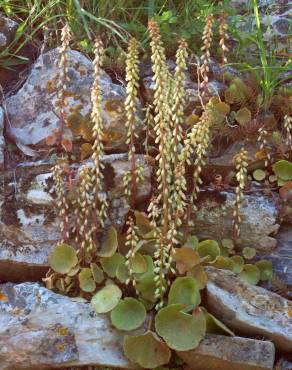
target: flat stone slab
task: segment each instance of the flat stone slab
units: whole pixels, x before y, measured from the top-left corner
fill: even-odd
[[[261,287],[251,285],[238,278],[233,272],[209,267],[207,269],[208,280],[206,292],[206,299],[208,311],[224,322],[229,327],[237,333],[241,333],[250,336],[255,336],[259,335],[270,339],[275,345],[279,349],[283,352],[291,353],[292,349],[292,327],[291,302],[284,298]]]
[[[247,195],[244,197],[240,211],[241,221],[241,234],[237,242],[238,247],[252,247],[265,253],[270,252],[276,247],[277,242],[273,235],[279,230],[279,225],[277,221],[279,212],[275,201],[270,197],[259,195]],[[234,202],[236,195],[232,192],[207,191],[201,191],[196,205],[198,209],[192,216],[194,222],[194,226],[192,232],[201,239],[233,238]]]
[[[272,370],[273,368],[275,353],[275,349],[273,343],[269,341],[264,341],[238,337],[232,337],[208,334],[206,337],[196,349],[190,351],[178,352],[178,354],[187,364],[191,369],[198,370]]]
[[[0,180],[2,185],[0,191],[0,281],[9,281],[18,282],[39,280],[44,275],[48,268],[47,261],[49,253],[60,239],[59,222],[55,212],[53,196],[50,191],[53,186],[51,170],[53,163],[42,161],[19,164],[15,170],[0,173]],[[122,178],[125,171],[131,169],[126,153],[120,154],[105,155],[103,159],[105,167],[105,184],[109,205],[107,224],[113,224],[118,230],[123,226],[130,207],[127,199],[124,195],[124,191]],[[137,161],[144,167],[144,181],[140,183],[137,195],[137,202],[142,202],[150,195],[151,189],[150,181],[151,169],[147,164],[143,155],[137,155]],[[81,165],[90,165],[89,160]]]

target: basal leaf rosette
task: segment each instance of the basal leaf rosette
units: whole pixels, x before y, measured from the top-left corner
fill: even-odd
[[[144,306],[141,302],[134,298],[129,297],[119,301],[115,308],[111,312],[111,319],[112,323],[117,329],[122,330],[128,331],[136,329],[143,324],[146,318],[146,310]]]
[[[199,304],[201,300],[200,298],[200,294],[197,282],[193,277],[188,276],[184,277],[179,277],[175,279],[170,288],[168,296],[168,305],[179,304],[184,304],[184,311],[187,312],[191,310]]]
[[[97,313],[102,314],[100,313],[105,313],[109,312],[116,307],[120,300],[122,296],[122,292],[118,286],[112,283],[110,283],[97,292],[92,298],[91,300],[91,304]]]
[[[259,282],[261,274],[259,268],[255,265],[249,264],[245,264],[243,267],[243,269],[239,274],[238,276],[243,280],[250,284],[255,285]]]
[[[168,363],[171,357],[171,352],[167,345],[152,331],[148,331],[144,334],[135,336],[125,336],[124,341],[124,352],[127,358],[133,362],[138,364],[143,368],[149,369],[153,369]]]
[[[206,329],[206,320],[203,312],[194,313],[193,315],[183,312],[184,308],[184,304],[173,304],[159,310],[155,318],[155,327],[156,331],[164,340],[171,349],[182,351],[190,350],[196,348],[205,335]]]
[[[210,261],[214,261],[218,255],[219,256],[221,254],[219,245],[217,241],[213,240],[205,240],[200,242],[197,248],[197,252],[198,252],[201,258],[206,258]]]
[[[75,249],[71,246],[67,244],[63,243],[59,243],[53,250],[50,254],[48,259],[50,267],[56,272],[61,274],[65,274],[69,272],[78,262],[77,254],[76,253]]]

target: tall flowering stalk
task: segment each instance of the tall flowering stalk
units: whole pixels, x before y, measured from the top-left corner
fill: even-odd
[[[134,222],[132,217],[129,217],[127,224],[128,228],[126,237],[126,241],[125,243],[128,248],[128,252],[126,255],[126,261],[125,263],[127,267],[129,277],[128,278],[125,284],[129,284],[131,281],[133,285],[135,288],[136,286],[136,282],[133,269],[133,261],[136,255],[136,251],[139,240],[138,233],[138,229]]]
[[[131,170],[125,173],[123,177],[126,196],[129,196],[131,206],[134,207],[136,197],[139,172],[137,168],[137,164],[135,158],[135,139],[138,137],[135,131],[137,123],[137,101],[139,82],[139,70],[138,47],[138,43],[136,39],[132,38],[129,43],[126,65],[126,78],[127,84],[126,89],[127,97],[125,103],[125,107],[127,119],[126,121],[127,133],[127,138],[126,143],[128,146],[128,158],[131,165]]]
[[[203,80],[200,85],[203,91],[201,95],[205,95],[207,91],[209,79],[208,76],[209,72],[210,54],[210,47],[212,42],[213,36],[213,30],[214,18],[213,14],[211,14],[207,16],[207,17],[202,39],[203,41],[203,45],[201,49],[204,52],[201,58],[202,60],[202,65],[200,69],[200,72]]]
[[[158,145],[159,152],[156,158],[158,165],[157,175],[158,189],[159,193],[156,199],[157,202],[162,204],[162,210],[161,231],[158,236],[157,250],[154,255],[155,259],[155,272],[156,290],[155,295],[159,301],[157,308],[163,306],[163,298],[165,290],[164,281],[170,253],[170,244],[168,239],[169,223],[171,219],[170,206],[170,185],[172,180],[170,151],[171,138],[171,131],[169,99],[169,73],[167,69],[165,53],[158,25],[154,20],[150,20],[149,25],[152,67],[153,71],[154,89],[154,107],[155,115],[154,119],[155,123],[156,142]]]
[[[292,117],[287,115],[285,115],[284,118],[284,126],[285,138],[285,142],[290,151],[292,150]]]
[[[57,84],[58,92],[58,101],[60,122],[59,135],[59,139],[61,143],[63,137],[64,129],[67,123],[66,108],[67,104],[66,97],[66,93],[67,83],[70,81],[68,75],[68,53],[71,36],[69,25],[65,24],[66,25],[62,28],[61,35],[61,46],[59,50],[60,58],[58,67],[59,71],[58,86]]]
[[[102,96],[100,84],[102,61],[104,51],[101,39],[96,39],[94,47],[94,53],[95,57],[93,62],[94,68],[94,80],[91,91],[91,98],[92,106],[91,119],[93,123],[93,135],[94,139],[92,159],[94,164],[92,171],[93,185],[96,198],[95,200],[98,204],[96,206],[96,216],[101,226],[103,227],[106,216],[107,204],[106,198],[101,193],[103,190],[103,180],[104,176],[102,171],[104,167],[102,160],[104,149],[102,140],[103,138],[103,121],[101,112],[102,108]]]
[[[219,44],[221,48],[221,58],[222,56],[221,62],[222,68],[227,63],[227,59],[226,54],[229,50],[226,44],[226,40],[228,39],[227,29],[228,31],[228,25],[226,21],[226,13],[224,12],[222,12],[220,16],[219,25],[219,35],[220,37]],[[223,72],[223,84],[224,82],[224,70]]]
[[[240,226],[241,222],[240,211],[241,206],[244,196],[243,192],[245,187],[247,174],[248,158],[248,153],[243,147],[239,153],[234,156],[233,162],[235,166],[236,170],[236,177],[238,184],[236,188],[236,198],[234,204],[234,214],[233,212],[234,219],[233,226],[234,238],[237,239],[240,235]]]

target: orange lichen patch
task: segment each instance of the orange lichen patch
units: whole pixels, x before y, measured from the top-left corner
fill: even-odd
[[[46,85],[45,89],[47,93],[52,93],[56,91],[56,81],[54,80],[49,80],[46,84]]]
[[[256,160],[262,160],[267,158],[267,152],[264,148],[256,152],[254,156]]]
[[[69,332],[68,328],[64,327],[59,327],[58,329],[58,333],[63,336],[67,336]]]
[[[8,301],[8,297],[2,292],[0,290],[0,301],[4,302]]]
[[[65,348],[65,345],[63,344],[59,344],[56,346],[58,351],[60,352],[64,352]]]
[[[117,140],[122,138],[122,134],[118,132],[110,130],[109,131],[105,131],[103,134],[102,139],[104,142],[109,142]]]
[[[68,116],[67,120],[68,126],[71,130],[74,136],[82,136],[85,140],[90,141],[93,139],[92,134],[93,136],[92,129],[92,122],[90,118],[90,114],[89,113],[84,116],[78,111],[81,110],[76,108],[73,113]]]

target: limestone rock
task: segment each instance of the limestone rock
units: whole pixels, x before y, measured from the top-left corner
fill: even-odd
[[[18,26],[18,23],[8,18],[7,18],[0,13],[0,50],[6,48],[12,40],[15,34],[16,30]]]
[[[250,336],[255,335],[259,335],[269,339],[274,343],[277,348],[283,352],[291,353],[292,349],[292,328],[291,305],[288,300],[263,288],[251,285],[238,278],[233,272],[214,268],[208,266],[207,271],[208,280],[206,294],[207,309],[234,331]]]
[[[0,226],[0,280],[13,281],[38,280],[47,271],[47,257],[54,245],[60,240],[59,225],[53,205],[53,198],[50,190],[53,186],[51,175],[52,162],[39,161],[20,164],[15,170],[2,173],[1,183],[5,185],[0,188],[1,217]],[[118,230],[124,225],[125,218],[130,208],[127,200],[124,196],[122,182],[122,175],[125,170],[129,170],[130,166],[126,154],[117,154],[104,156],[105,172],[105,183],[109,204],[109,217],[108,224],[112,223]],[[144,168],[144,181],[140,184],[137,196],[137,203],[145,200],[150,194],[151,188],[150,181],[151,171],[142,155],[137,155],[137,160]],[[84,165],[90,165],[89,161]]]
[[[208,334],[196,349],[190,351],[178,352],[178,354],[187,364],[191,369],[198,370],[258,370],[273,369],[275,350],[273,343],[269,341],[264,341],[246,338],[222,336],[220,335]]]
[[[244,198],[240,212],[242,220],[241,227],[241,235],[237,242],[239,247],[253,247],[260,251],[267,252],[272,250],[276,245],[276,240],[272,235],[278,231],[279,226],[277,223],[278,211],[275,202],[270,198],[259,194],[253,195],[247,194]],[[235,194],[230,192],[202,191],[199,196],[197,204],[198,209],[193,216],[194,223],[193,232],[202,239],[217,239],[221,234],[223,238],[232,238],[233,224],[233,215]]]
[[[39,57],[33,66],[30,74],[24,85],[17,93],[6,100],[7,112],[11,126],[7,124],[7,134],[14,140],[26,145],[36,145],[45,147],[59,125],[56,88],[57,90],[58,72],[57,63],[59,59],[58,49],[53,49]],[[69,127],[63,135],[70,140],[81,137],[86,141],[90,140],[92,124],[90,118],[91,107],[90,90],[93,80],[93,63],[78,51],[71,50],[68,52],[69,66],[68,75],[70,79],[68,83],[66,96],[68,104],[67,115]],[[113,83],[109,76],[104,71],[101,78],[102,102],[102,114],[105,128],[104,133],[105,150],[110,151],[121,152],[127,149],[125,142],[126,136],[124,101],[126,96],[124,87]]]
[[[5,140],[3,135],[4,123],[4,112],[0,105],[0,170],[3,170],[4,168],[4,156]]]
[[[0,370],[16,370],[26,368],[38,370],[44,368],[56,369],[54,368],[88,365],[93,365],[112,368],[136,368],[123,356],[122,340],[124,335],[112,328],[109,318],[105,315],[97,315],[88,303],[79,302],[46,289],[35,283],[25,283],[17,285],[8,283],[0,286],[1,299],[0,304]]]

